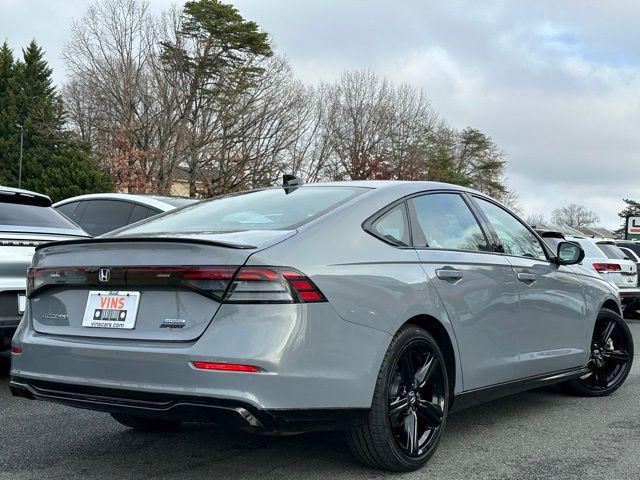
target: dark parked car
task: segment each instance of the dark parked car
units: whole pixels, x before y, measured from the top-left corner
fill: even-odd
[[[633,241],[629,240],[619,240],[614,243],[619,247],[626,253],[630,251],[633,252],[633,255],[630,255],[629,258],[634,261],[639,261],[635,259],[640,259],[640,242]]]
[[[98,236],[108,232],[171,210],[197,202],[197,199],[191,198],[164,196],[155,196],[110,193],[106,194],[94,194],[78,196],[61,201],[53,205],[54,208],[79,225],[92,236]]]

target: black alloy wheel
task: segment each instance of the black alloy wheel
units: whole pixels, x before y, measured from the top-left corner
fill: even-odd
[[[444,380],[439,358],[427,342],[420,340],[416,340],[405,347],[396,363],[388,390],[388,412],[389,420],[396,441],[405,454],[414,458],[418,458],[426,452],[438,438],[438,430],[442,427],[445,399]]]
[[[371,408],[366,423],[347,433],[347,439],[352,452],[361,462],[376,468],[399,472],[415,470],[423,466],[435,452],[441,440],[447,421],[449,402],[449,380],[444,358],[437,342],[427,331],[414,325],[405,325],[394,337],[382,362],[375,389]]]
[[[634,351],[633,337],[628,327],[622,318],[616,312],[603,308],[596,321],[592,338],[590,358],[588,363],[589,373],[566,384],[573,393],[588,396],[606,396],[616,390],[624,383],[632,366]]]

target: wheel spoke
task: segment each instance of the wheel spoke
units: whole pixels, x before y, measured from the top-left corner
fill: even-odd
[[[418,425],[417,416],[415,411],[411,411],[406,417],[404,421],[404,428],[406,435],[407,439],[406,448],[410,456],[411,455],[416,455],[418,451]]]
[[[402,354],[401,361],[401,371],[403,379],[407,388],[411,387],[413,383],[415,373],[411,356],[411,350],[407,350]]]
[[[595,381],[597,386],[604,389],[608,386],[607,378],[603,368],[596,368],[595,373]]]
[[[601,352],[601,356],[605,359],[610,360],[615,363],[624,363],[628,362],[629,358],[628,353],[623,350],[612,350],[608,351],[606,350]]]
[[[392,400],[389,405],[389,414],[391,417],[395,417],[404,413],[408,412],[410,404],[407,396],[399,396]]]
[[[438,359],[434,354],[429,354],[426,359],[424,363],[417,371],[415,375],[415,379],[417,384],[419,388],[423,388],[428,382],[435,371],[439,363]]]
[[[440,406],[426,400],[421,399],[418,403],[418,412],[425,421],[428,426],[432,428],[435,428],[440,426],[442,422],[443,412]]]
[[[609,340],[614,329],[616,325],[615,321],[612,320],[607,323],[605,328],[602,334],[601,339],[602,345],[606,345],[607,341]]]

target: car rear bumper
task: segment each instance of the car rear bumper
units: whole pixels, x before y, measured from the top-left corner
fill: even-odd
[[[325,430],[344,430],[360,425],[366,417],[368,409],[347,408],[325,409],[283,409],[263,410],[245,402],[185,395],[150,394],[141,392],[55,383],[12,377],[10,383],[11,392],[16,396],[33,400],[47,401],[85,409],[115,413],[122,413],[153,418],[186,421],[200,421],[232,426],[260,433],[278,434]]]
[[[624,304],[625,301],[636,301],[636,300],[640,301],[640,288],[619,288],[619,295]]]
[[[4,351],[10,349],[11,340],[16,331],[20,321],[19,318],[11,321],[0,320],[0,351]]]
[[[28,392],[29,398],[49,400],[90,409],[112,411],[140,411],[146,415],[191,417],[190,410],[197,410],[197,416],[209,417],[212,411],[237,418],[238,413],[221,407],[238,405],[259,419],[263,430],[281,429],[271,417],[278,419],[315,412],[314,418],[324,418],[329,410],[341,417],[340,411],[359,411],[370,407],[381,360],[392,338],[386,332],[343,321],[330,304],[311,305],[235,305],[224,305],[201,337],[193,342],[148,342],[59,336],[36,333],[28,323],[18,331],[13,342],[21,347],[22,353],[13,355],[11,372],[15,393]],[[191,363],[196,361],[255,365],[263,370],[258,373],[197,370]],[[133,402],[97,401],[77,395],[86,392],[108,398],[142,399],[161,402],[159,410],[151,404],[137,405]],[[44,390],[68,392],[62,396]],[[329,414],[327,423],[334,422]]]
[[[0,291],[0,351],[9,350],[11,340],[23,315],[18,313],[18,294],[24,294],[24,290],[7,290],[5,291]]]

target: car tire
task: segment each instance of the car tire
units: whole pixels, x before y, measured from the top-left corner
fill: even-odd
[[[119,423],[125,426],[138,431],[161,431],[174,430],[180,428],[181,422],[177,421],[144,417],[126,414],[116,413],[110,413],[111,417]]]
[[[445,361],[438,344],[428,332],[414,325],[406,325],[398,331],[392,340],[383,360],[376,383],[371,408],[364,424],[357,428],[347,432],[347,441],[354,456],[364,464],[375,468],[397,472],[403,472],[415,470],[423,466],[435,452],[439,444],[446,425],[450,397],[449,384]]]
[[[628,326],[619,314],[612,310],[603,308],[597,317],[592,336],[591,349],[591,354],[588,365],[590,373],[579,378],[560,384],[561,389],[567,393],[588,397],[600,397],[607,396],[615,391],[624,383],[631,369],[634,353],[633,337]]]

